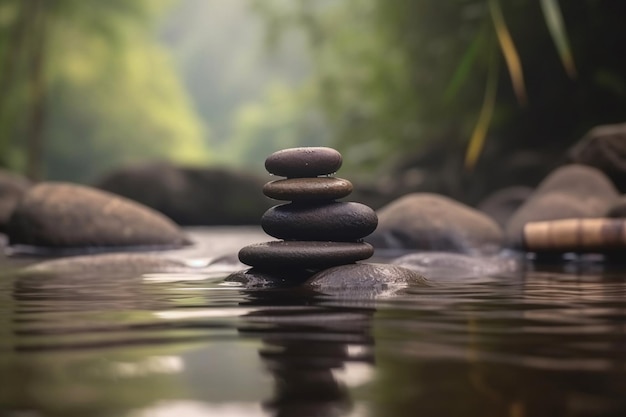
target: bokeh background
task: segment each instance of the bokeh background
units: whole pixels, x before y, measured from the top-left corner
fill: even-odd
[[[35,180],[63,180],[92,184],[113,169],[151,160],[164,160],[187,166],[220,166],[262,174],[264,157],[281,148],[295,146],[336,146],[344,155],[342,174],[372,190],[398,188],[398,195],[407,190],[437,191],[474,204],[491,191],[507,185],[534,185],[566,157],[566,150],[593,126],[626,120],[626,32],[623,26],[626,4],[623,0],[504,0],[159,0],[0,0],[0,166],[26,175]]]

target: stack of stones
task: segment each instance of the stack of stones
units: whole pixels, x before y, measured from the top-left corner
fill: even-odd
[[[272,207],[262,216],[261,225],[266,233],[280,240],[251,245],[240,249],[239,259],[256,270],[270,272],[315,271],[335,266],[350,264],[369,258],[374,254],[374,248],[361,240],[374,231],[378,221],[375,212],[367,206],[352,202],[339,202],[335,200],[348,196],[352,191],[352,184],[347,180],[330,176],[338,170],[342,163],[342,155],[334,149],[322,147],[304,147],[281,150],[271,155],[264,162],[268,173],[288,178],[269,182],[263,188],[264,194],[270,198],[291,202]]]

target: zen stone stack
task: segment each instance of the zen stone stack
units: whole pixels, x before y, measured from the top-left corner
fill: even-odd
[[[269,173],[287,178],[266,183],[263,189],[264,194],[270,198],[291,202],[272,207],[262,216],[261,225],[266,233],[280,240],[247,246],[240,250],[238,259],[260,271],[318,270],[340,265],[347,265],[373,256],[374,248],[361,240],[376,229],[378,221],[375,212],[367,206],[352,202],[340,202],[335,200],[348,196],[352,191],[352,184],[347,180],[330,176],[338,170],[342,163],[341,153],[333,149],[322,147],[304,147],[281,150],[270,155],[264,163]]]

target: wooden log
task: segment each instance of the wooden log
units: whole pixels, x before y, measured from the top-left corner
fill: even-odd
[[[610,218],[577,218],[526,223],[523,230],[523,246],[527,251],[536,252],[613,252],[617,250],[626,250],[626,219]]]

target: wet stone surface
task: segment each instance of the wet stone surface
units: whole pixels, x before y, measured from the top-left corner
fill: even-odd
[[[309,269],[318,270],[334,266],[349,264],[372,257],[374,251],[372,246],[362,242],[362,238],[372,233],[379,222],[376,213],[369,207],[359,203],[334,201],[350,194],[353,188],[350,181],[339,178],[317,176],[335,173],[341,165],[342,158],[340,153],[330,148],[307,147],[286,149],[276,152],[266,159],[266,168],[271,173],[289,178],[266,183],[262,193],[271,198],[292,202],[275,206],[265,212],[261,219],[261,227],[269,235],[282,240],[247,246],[239,250],[239,259],[244,263],[262,271],[305,271]]]
[[[371,263],[357,263],[355,264],[338,266],[324,270],[314,275],[307,283],[308,286],[321,291],[332,289],[368,289],[384,287],[402,287],[412,285],[429,285],[427,279],[417,272],[395,265]]]
[[[302,147],[281,150],[274,153],[267,158],[265,162],[265,166],[268,172],[275,175],[292,178],[297,177],[312,177],[334,173],[341,167],[342,161],[342,157],[340,153],[332,148],[320,147]]]
[[[331,203],[311,205],[293,204],[280,205],[269,209],[262,217],[261,224],[265,232],[274,237],[281,239],[347,241],[355,241],[368,235],[375,230],[378,222],[376,214],[371,208],[360,203],[348,202],[331,202]]]
[[[371,257],[374,251],[372,246],[366,243],[348,242],[295,241],[273,241],[247,246],[240,250],[239,255],[241,262],[255,267],[261,270],[279,270],[285,268],[295,269],[322,268],[351,263]]]
[[[89,187],[66,183],[44,182],[29,189],[17,205],[7,225],[9,240],[12,245],[26,245],[60,248],[155,246],[179,247],[189,244],[189,240],[179,227],[165,216],[145,206],[122,197]]]
[[[334,200],[348,196],[352,192],[353,187],[350,181],[344,179],[331,177],[317,177],[313,178],[295,178],[273,181],[266,184],[263,188],[263,193],[267,196],[276,200],[299,201]]]

